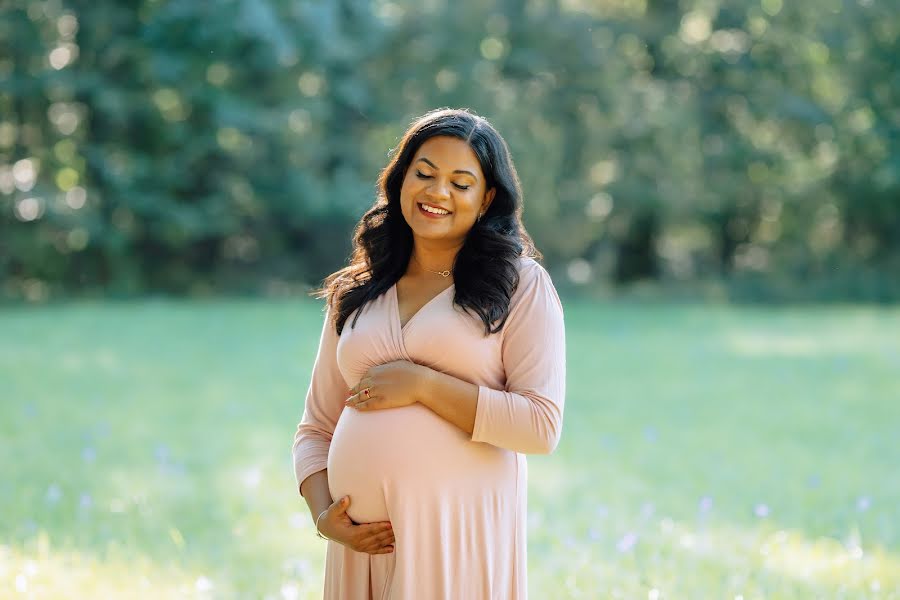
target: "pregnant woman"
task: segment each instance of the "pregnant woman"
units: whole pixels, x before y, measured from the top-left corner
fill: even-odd
[[[327,299],[322,331],[302,417],[294,438],[293,457],[297,482],[315,520],[317,531],[327,542],[324,597],[328,599],[469,599],[524,599],[527,595],[526,527],[527,455],[552,453],[560,440],[565,392],[565,335],[562,303],[521,220],[523,194],[505,141],[486,120],[465,110],[440,109],[426,114],[411,124],[379,179],[379,198],[357,226],[349,265],[327,277],[317,295]]]

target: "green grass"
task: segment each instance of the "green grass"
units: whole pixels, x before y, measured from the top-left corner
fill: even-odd
[[[555,455],[530,457],[529,580],[532,598],[737,598],[900,598],[900,310],[850,307],[766,309],[689,306],[590,305],[567,302],[569,386],[563,439]],[[317,346],[321,315],[315,303],[302,301],[145,302],[4,308],[0,318],[0,597],[75,598],[123,597],[317,598],[321,588],[324,548],[295,489],[289,452]]]

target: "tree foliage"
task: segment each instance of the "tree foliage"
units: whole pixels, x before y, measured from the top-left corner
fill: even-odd
[[[0,8],[0,274],[4,296],[37,299],[65,293],[93,291],[109,294],[273,289],[316,281],[345,261],[352,227],[373,199],[376,175],[411,118],[437,106],[466,106],[489,118],[509,141],[526,193],[526,223],[551,265],[575,284],[625,284],[646,279],[667,282],[726,282],[746,298],[900,298],[900,72],[900,18],[889,2],[874,0],[680,0],[441,2],[222,0],[216,2],[12,0]]]

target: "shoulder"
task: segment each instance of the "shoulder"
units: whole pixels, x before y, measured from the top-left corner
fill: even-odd
[[[511,312],[520,305],[541,304],[552,310],[558,309],[562,313],[562,303],[550,275],[544,266],[531,257],[524,256],[517,259],[517,266],[519,277],[519,282],[511,300]]]
[[[521,256],[516,259],[517,263],[517,268],[520,278],[524,278],[529,279],[533,277],[540,276],[541,272],[546,273],[546,269],[538,262],[534,258],[527,256]]]
[[[518,258],[517,268],[519,276],[519,283],[517,291],[522,289],[536,286],[553,288],[553,282],[548,272],[545,267],[532,257],[523,256]]]

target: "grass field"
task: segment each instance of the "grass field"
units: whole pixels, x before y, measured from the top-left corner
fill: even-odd
[[[530,457],[529,579],[531,598],[725,599],[900,598],[900,309],[841,307],[780,309],[567,303],[568,389],[563,439],[555,455]],[[241,301],[112,303],[3,308],[0,317],[0,598],[318,598],[325,550],[295,489],[289,451],[318,342],[321,314],[313,301]]]

